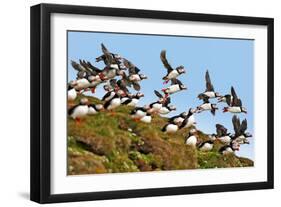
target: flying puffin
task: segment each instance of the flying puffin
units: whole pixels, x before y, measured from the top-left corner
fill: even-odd
[[[68,110],[68,115],[72,118],[76,120],[76,123],[80,123],[82,117],[86,116],[88,114],[88,110],[89,106],[88,108],[89,103],[87,98],[82,98],[80,101],[80,103],[72,107]]]
[[[230,144],[224,146],[219,149],[219,152],[223,155],[225,155],[235,153],[235,151],[239,151],[240,146],[239,143],[235,142],[236,141],[231,141]]]
[[[188,115],[188,113],[187,112],[183,112],[178,115],[174,116],[170,118],[169,119],[170,124],[171,123],[178,124],[182,124],[182,123]]]
[[[121,101],[120,96],[116,93],[112,98],[104,103],[104,109],[108,110],[112,110],[116,108],[121,105]]]
[[[185,73],[186,72],[184,68],[184,66],[179,66],[175,69],[174,70],[168,62],[166,58],[166,51],[164,50],[162,50],[160,54],[160,58],[164,66],[167,70],[167,74],[161,79],[165,80],[165,84],[169,82],[171,80],[176,78],[181,74]]]
[[[195,124],[196,124],[194,115],[195,111],[194,109],[190,108],[187,115],[184,119],[179,127],[180,129],[185,128],[192,127],[190,126],[195,126]]]
[[[213,104],[209,102],[209,98],[208,97],[204,97],[206,98],[203,98],[203,104],[201,104],[201,105],[197,107],[197,112],[200,113],[203,111],[209,110],[213,115],[215,115],[215,111],[219,108],[215,105],[217,104]]]
[[[100,111],[103,110],[103,105],[101,104],[89,104],[88,107],[88,115],[92,115],[96,114]]]
[[[207,151],[211,151],[213,148],[214,142],[211,140],[207,140],[209,141],[206,141],[202,143],[198,146],[199,150],[202,151],[206,152]]]
[[[211,82],[211,81],[208,70],[207,69],[205,76],[206,85],[206,89],[204,93],[200,93],[198,96],[199,99],[210,98],[208,99],[212,98],[215,98],[220,97],[219,93],[214,91],[214,88]]]
[[[74,88],[77,83],[75,82],[77,81],[70,81],[70,83],[68,85],[68,93],[67,97],[68,101],[73,101],[75,100],[77,96],[77,92],[75,88]]]
[[[130,114],[132,118],[136,120],[136,121],[141,119],[147,115],[147,109],[144,107],[137,107],[133,109]]]
[[[226,128],[222,125],[220,124],[216,124],[216,130],[217,134],[216,135],[216,139],[220,141],[220,142],[224,144],[228,144],[230,143],[232,139],[231,138],[230,133],[228,133]]]
[[[246,108],[242,106],[242,102],[241,99],[239,99],[233,87],[231,87],[231,94],[233,98],[232,102],[231,99],[230,99],[225,100],[227,101],[228,107],[224,107],[223,112],[240,113],[247,113],[247,112]]]
[[[246,132],[247,128],[247,121],[245,118],[240,125],[240,120],[235,114],[232,119],[232,121],[235,133],[232,137],[232,139],[236,141],[237,143],[242,144],[249,144],[248,138],[253,136],[248,132]]]
[[[133,95],[126,100],[124,100],[123,103],[121,99],[121,103],[124,105],[132,106],[135,107],[138,103],[140,98],[145,96],[144,95],[144,94],[139,92],[137,93],[134,95]]]
[[[128,80],[134,83],[139,82],[145,79],[147,79],[147,76],[143,74],[139,74],[140,70],[138,67],[137,67],[131,62],[127,60],[124,63],[128,69],[129,73],[128,79],[130,79]]]
[[[178,124],[171,123],[167,123],[162,129],[162,132],[167,133],[173,133],[177,132],[179,128]]]
[[[218,97],[218,102],[225,102],[226,103],[228,99],[228,102],[232,102],[233,98],[232,95],[228,94],[226,94],[226,95]]]
[[[171,84],[172,82],[171,86],[168,87],[161,90],[165,93],[165,95],[166,97],[177,92],[184,90],[188,89],[187,88],[183,83],[182,85],[182,82],[175,78],[171,79]]]
[[[186,138],[186,140],[185,144],[191,146],[196,147],[197,141],[198,143],[196,135],[196,131],[197,130],[193,129],[191,130],[190,130]]]
[[[144,107],[147,108],[147,111],[152,114],[159,113],[159,112],[162,107],[162,103],[158,100],[159,101],[156,101],[152,103],[151,103],[148,105]]]

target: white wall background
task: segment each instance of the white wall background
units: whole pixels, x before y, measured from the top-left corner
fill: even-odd
[[[0,41],[1,64],[0,65],[0,87],[1,91],[0,96],[0,206],[36,206],[39,204],[29,201],[29,127],[29,96],[30,98],[29,89],[29,42],[29,6],[43,2],[48,3],[77,4],[85,5],[118,7],[144,9],[165,10],[189,12],[222,14],[271,17],[275,18],[275,106],[281,105],[280,95],[281,84],[280,80],[281,76],[280,72],[281,60],[276,58],[281,56],[281,47],[280,43],[281,31],[281,17],[279,1],[275,0],[252,1],[238,0],[227,1],[223,0],[194,0],[190,1],[184,0],[161,1],[143,0],[136,1],[128,0],[99,0],[93,1],[87,0],[73,1],[54,0],[44,1],[33,0],[31,1],[5,1],[1,2],[0,22],[1,26]],[[193,205],[197,207],[202,206],[224,206],[227,202],[229,207],[243,205],[267,205],[272,202],[276,201],[280,201],[281,185],[280,175],[281,165],[279,161],[281,154],[278,146],[281,144],[280,137],[281,133],[279,124],[281,121],[281,112],[279,107],[275,107],[275,190],[249,191],[225,193],[219,193],[162,197],[127,199],[120,200],[54,204],[53,206],[116,206],[150,206],[154,205],[163,206],[182,206]]]

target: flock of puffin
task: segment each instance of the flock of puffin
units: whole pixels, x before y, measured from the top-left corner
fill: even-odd
[[[112,53],[101,43],[102,55],[96,58],[96,62],[102,61],[105,65],[104,69],[99,69],[88,61],[83,60],[79,60],[79,63],[71,60],[71,65],[77,72],[77,78],[68,83],[68,102],[71,103],[77,98],[77,95],[88,91],[95,93],[97,86],[102,85],[105,93],[102,99],[103,104],[91,104],[87,98],[81,98],[79,104],[73,105],[68,109],[68,115],[75,120],[78,125],[82,117],[95,114],[101,111],[106,110],[112,111],[121,105],[126,105],[134,107],[130,114],[133,120],[146,123],[150,123],[154,114],[165,115],[176,110],[175,106],[171,104],[171,95],[187,89],[187,87],[178,79],[181,75],[186,73],[184,66],[172,67],[167,60],[165,50],[161,51],[160,58],[164,66],[167,70],[167,74],[163,78],[165,84],[171,82],[171,85],[161,90],[161,92],[154,90],[155,94],[159,99],[141,107],[137,105],[139,101],[145,95],[139,91],[141,90],[140,82],[148,78],[146,75],[140,73],[140,69],[127,59],[122,57],[118,54]],[[229,133],[227,129],[221,124],[216,124],[216,133],[208,135],[209,140],[200,143],[198,140],[198,132],[196,129],[195,114],[201,113],[205,111],[209,111],[214,115],[219,108],[217,106],[218,103],[224,103],[228,105],[222,111],[236,114],[243,113],[247,113],[246,108],[242,106],[242,103],[235,91],[234,87],[231,87],[231,94],[221,95],[214,90],[208,70],[205,75],[206,86],[206,90],[198,95],[198,99],[204,102],[195,108],[190,108],[187,112],[183,112],[175,116],[168,118],[167,124],[162,129],[163,133],[174,133],[184,128],[191,128],[186,137],[186,144],[192,146],[196,147],[201,151],[209,151],[213,149],[214,141],[217,140],[224,145],[218,150],[222,154],[226,154],[233,153],[238,150],[242,144],[249,144],[248,138],[253,136],[247,130],[247,120],[245,119],[241,122],[237,115],[234,115],[232,119],[234,133]],[[138,91],[134,94],[131,93],[129,88]],[[213,103],[209,100],[217,100],[217,103]]]

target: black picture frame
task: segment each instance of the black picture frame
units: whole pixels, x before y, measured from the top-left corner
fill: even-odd
[[[221,15],[188,13],[161,11],[143,10],[81,6],[46,4],[40,4],[31,7],[31,55],[30,59],[31,65],[31,149],[30,199],[36,202],[43,203],[64,202],[127,198],[153,196],[159,196],[187,194],[234,191],[262,189],[272,189],[274,186],[274,149],[273,145],[274,127],[274,72],[273,68],[274,36],[274,20],[269,18]],[[50,15],[54,13],[61,13],[121,17],[146,18],[168,20],[175,20],[201,22],[211,22],[256,25],[262,25],[267,26],[267,39],[268,43],[267,52],[268,63],[267,68],[268,81],[267,90],[268,95],[267,100],[268,107],[267,110],[268,115],[267,120],[267,173],[268,177],[266,182],[258,182],[231,184],[209,185],[200,186],[145,189],[114,191],[65,194],[51,194],[50,189],[50,172],[51,168],[50,151],[51,147],[50,138],[51,105],[50,64],[50,33],[51,29],[50,24]]]

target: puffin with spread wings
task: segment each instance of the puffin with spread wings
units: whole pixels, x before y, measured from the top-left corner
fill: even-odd
[[[226,101],[228,105],[228,107],[224,107],[223,112],[226,113],[224,112],[237,113],[247,113],[247,112],[246,108],[242,106],[242,102],[241,99],[239,99],[237,95],[233,86],[231,88],[231,94],[233,98],[231,99],[232,98],[227,98]]]
[[[175,68],[175,69],[171,67],[171,66],[167,60],[166,55],[166,51],[164,50],[162,50],[160,56],[160,58],[164,66],[167,70],[167,74],[161,79],[165,80],[165,84],[169,82],[171,80],[176,78],[181,74],[185,73],[186,72],[184,68],[184,66],[179,66]]]
[[[207,69],[205,76],[206,85],[206,89],[205,92],[199,94],[198,97],[199,99],[210,98],[208,99],[212,98],[215,98],[220,97],[219,93],[217,92],[215,92],[213,84],[211,82],[210,76],[208,71]]]

